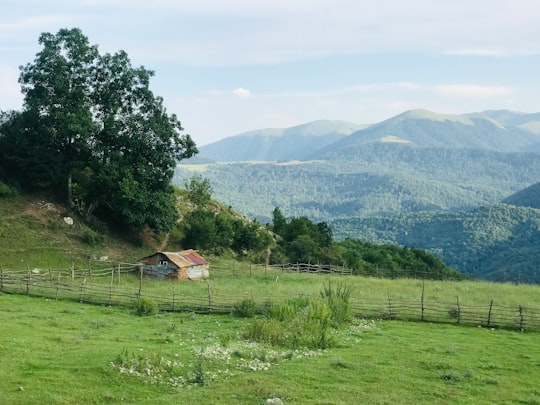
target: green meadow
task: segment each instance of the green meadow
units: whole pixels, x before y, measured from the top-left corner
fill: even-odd
[[[199,314],[192,312],[159,312],[140,317],[132,306],[94,305],[68,300],[0,293],[0,358],[0,403],[13,404],[121,404],[264,404],[279,400],[286,404],[457,404],[468,403],[540,404],[540,333],[442,323],[355,318],[348,324],[331,330],[332,346],[322,349],[271,345],[247,339],[246,332],[262,315],[246,318],[225,314]],[[276,282],[275,274],[251,274],[237,266],[234,271],[223,262],[222,272],[214,271],[210,280],[211,289],[216,295],[249,293],[254,299],[271,296],[295,295],[300,291],[315,298],[328,282],[346,282],[352,286],[352,296],[378,297],[389,293],[402,297],[417,297],[422,292],[422,283],[417,280],[391,280],[294,274],[281,274]],[[519,302],[538,308],[538,287],[466,282],[424,282],[424,294],[435,300],[452,299],[457,293],[465,300],[478,303],[493,299],[512,306]],[[164,294],[173,288],[179,292],[206,293],[209,283],[197,282],[185,283],[143,280],[143,291]],[[140,280],[134,275],[121,278],[120,285],[136,288]]]

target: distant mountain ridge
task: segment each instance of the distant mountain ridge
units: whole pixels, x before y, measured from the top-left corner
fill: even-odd
[[[282,129],[274,128],[251,131],[227,138],[199,148],[201,157],[223,162],[302,160],[315,153],[322,148],[366,126],[342,121],[319,120],[310,123]]]
[[[424,148],[480,149],[501,152],[534,152],[539,151],[540,139],[540,125],[537,132],[536,126],[540,123],[538,114],[522,114],[509,111],[492,111],[488,112],[456,115],[443,115],[424,110],[411,110],[369,127],[358,131],[343,139],[337,141],[310,157],[330,159],[337,154],[351,155],[356,153],[367,144],[380,143],[397,143],[413,147]],[[492,117],[500,117],[500,122]]]
[[[229,137],[201,147],[199,157],[219,162],[303,160],[326,158],[331,159],[333,155],[345,151],[349,154],[354,153],[365,144],[376,143],[396,143],[418,147],[467,148],[507,152],[540,152],[540,113],[529,114],[505,110],[490,110],[478,113],[460,114],[439,114],[426,110],[414,109],[372,125],[363,125],[342,121],[320,120],[288,128],[273,128],[256,130]]]

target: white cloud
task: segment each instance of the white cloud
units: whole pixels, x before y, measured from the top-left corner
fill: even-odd
[[[244,88],[238,88],[232,91],[233,96],[234,95],[241,98],[247,98],[251,97],[251,92],[248,90]]]

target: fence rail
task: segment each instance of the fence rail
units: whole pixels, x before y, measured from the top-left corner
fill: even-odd
[[[279,264],[270,265],[267,267],[274,269],[280,270],[284,272],[311,273],[320,274],[352,275],[353,274],[352,270],[342,267],[331,265],[316,264],[294,263]]]
[[[105,275],[112,276],[110,284],[88,282],[89,277],[76,280],[69,275],[63,278],[54,276],[54,271],[43,274],[0,271],[0,292],[20,294],[103,305],[133,307],[139,298],[144,297],[155,302],[161,311],[188,311],[202,313],[230,313],[241,300],[252,299],[256,302],[257,312],[263,312],[269,304],[278,304],[286,302],[295,296],[238,294],[234,295],[216,294],[211,291],[210,283],[205,294],[180,294],[173,288],[169,294],[148,293],[140,287],[124,287],[112,282],[116,275],[115,268],[110,268],[108,274],[103,270]],[[540,331],[540,309],[535,308],[498,306],[492,300],[484,306],[463,305],[457,297],[456,302],[441,302],[426,300],[423,294],[419,300],[394,299],[389,294],[387,298],[375,299],[350,296],[350,303],[354,316],[375,319],[391,319],[448,323],[495,328],[504,328],[525,331]]]

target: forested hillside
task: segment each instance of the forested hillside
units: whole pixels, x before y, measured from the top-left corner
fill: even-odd
[[[337,240],[350,237],[377,243],[395,243],[405,246],[413,246],[425,249],[441,257],[444,262],[471,277],[499,281],[513,281],[535,283],[540,283],[540,214],[540,209],[519,207],[507,204],[495,204],[468,211],[451,212],[433,211],[398,215],[387,218],[356,218],[338,219],[330,221],[330,226],[334,229]]]
[[[364,146],[356,151],[351,148],[331,160],[275,163],[270,162],[196,165],[178,165],[173,182],[180,184],[195,174],[200,174],[209,179],[217,199],[234,207],[247,216],[258,219],[263,222],[268,221],[274,207],[280,207],[287,216],[305,215],[315,220],[325,220],[355,216],[383,216],[427,210],[453,210],[468,209],[499,201],[537,181],[540,170],[540,153],[506,153],[468,149],[419,148],[405,145],[372,144]]]

